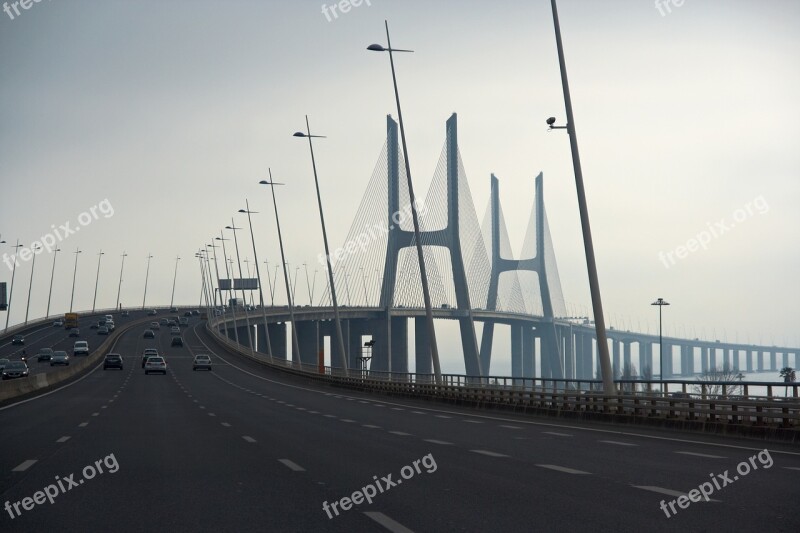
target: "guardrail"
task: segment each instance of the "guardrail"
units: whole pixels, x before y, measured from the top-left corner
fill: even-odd
[[[707,390],[696,395],[686,392],[686,385],[701,385],[705,382],[646,381],[618,380],[619,394],[608,396],[590,387],[602,382],[595,380],[563,380],[523,378],[496,378],[504,384],[489,382],[486,378],[452,375],[445,375],[440,385],[434,382],[433,375],[376,373],[353,370],[346,377],[339,369],[298,363],[255,352],[229,339],[207,322],[206,329],[220,343],[235,353],[267,366],[311,379],[359,390],[418,397],[460,404],[495,408],[557,416],[588,418],[631,423],[651,423],[711,431],[741,433],[800,441],[800,403],[796,385],[779,383],[779,386],[792,386],[793,397],[755,398],[750,397],[730,398],[722,394],[709,394]],[[670,383],[681,385],[679,398],[668,392]],[[663,385],[664,391],[652,391],[645,388],[657,383]],[[590,384],[589,389],[581,389],[581,384]]]

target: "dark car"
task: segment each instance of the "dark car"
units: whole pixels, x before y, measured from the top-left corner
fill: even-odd
[[[180,337],[173,337],[171,342],[171,346],[174,347],[183,347],[184,345],[183,339]]]
[[[28,377],[29,371],[26,363],[22,361],[12,361],[5,365],[2,371],[2,380],[14,379],[17,378]]]
[[[17,334],[13,336],[11,344],[14,345],[24,345],[25,343],[25,339],[24,335],[18,334]]]
[[[37,356],[37,361],[50,361],[53,355],[53,349],[45,347],[39,349]]]
[[[70,330],[69,337],[79,337],[80,335],[80,329],[78,328],[73,328]]]
[[[191,311],[187,311],[184,313],[184,317],[190,317],[192,316],[192,312]]]
[[[100,323],[98,322],[93,322],[90,327],[90,329],[98,329],[100,327]]]
[[[104,360],[103,369],[116,368],[123,370],[123,360],[121,354],[110,353],[105,356]]]
[[[55,351],[50,361],[50,366],[57,366],[61,365],[65,366],[69,366],[69,357],[66,351]]]
[[[153,310],[148,311],[147,315],[149,316],[153,316],[157,315],[157,311],[155,309],[151,309]]]
[[[102,326],[98,328],[97,333],[99,335],[107,335],[109,334],[109,330],[108,327],[104,326]]]
[[[147,329],[144,331],[143,338],[149,338],[153,339],[155,338],[155,334],[153,330],[149,329]]]

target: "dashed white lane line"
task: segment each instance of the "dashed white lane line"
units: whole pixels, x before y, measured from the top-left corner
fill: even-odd
[[[475,453],[492,457],[509,457],[508,455],[502,454],[495,452],[484,450],[474,449],[476,450],[469,450],[474,453]]]
[[[406,409],[402,408],[392,408],[392,410],[399,411],[403,411]]]
[[[548,431],[545,431],[541,433],[557,436],[566,437],[571,437],[574,435],[564,433]]]
[[[644,486],[630,485],[633,487],[639,489],[657,493],[671,496],[676,497],[686,496],[686,493],[678,491],[656,486]],[[719,503],[721,500],[709,499],[710,502],[715,502]],[[700,500],[704,502],[704,499]]]
[[[99,416],[99,412],[95,412],[94,414],[93,412],[91,416],[95,416],[93,417]]]
[[[86,427],[88,424],[88,422],[83,422],[79,424],[78,427]]]
[[[70,436],[62,436],[61,438],[57,439],[56,443],[61,443],[65,442],[71,438]]]
[[[447,419],[453,418],[451,416],[443,415],[435,415],[436,418]]]
[[[782,467],[785,469],[793,470],[798,471],[800,471],[800,467]]]
[[[629,443],[620,441],[606,440],[600,440],[599,442],[615,445],[622,446],[629,446],[633,447],[634,446],[638,446],[638,444]]]
[[[473,420],[467,419],[464,420],[464,422],[469,423],[479,424],[483,424],[485,422]]]
[[[536,466],[543,468],[549,469],[565,473],[587,475],[591,473],[584,471],[560,466],[556,465],[544,464],[537,464]]]
[[[255,443],[256,441],[256,439],[246,435],[245,435],[241,437],[246,441],[251,443]]]
[[[426,443],[427,442],[442,445],[452,445],[454,444],[446,441],[445,441],[434,439],[424,439]]]
[[[325,416],[323,417],[332,418],[336,418],[336,415],[328,414],[326,414],[322,416]]]
[[[209,412],[208,415],[209,416],[214,417],[217,415],[214,413]]]
[[[421,415],[426,415],[426,413],[419,411],[411,411],[411,413]]]
[[[229,423],[225,422],[221,422],[221,425],[225,427],[231,427],[231,425]]]
[[[354,423],[357,421],[350,419],[340,419],[341,422],[350,423]]]
[[[510,429],[522,429],[521,427],[509,425],[500,425],[499,427]]]
[[[727,457],[720,456],[716,455],[706,454],[693,452],[679,451],[675,451],[674,453],[678,454],[694,456],[706,458],[721,459],[726,459]]]
[[[365,424],[361,426],[364,427],[372,429],[379,429],[382,427],[380,426],[369,424]]]
[[[319,414],[319,412],[317,411],[309,410],[308,413],[311,414]]]
[[[279,462],[283,464],[290,469],[294,471],[299,472],[305,471],[305,469],[296,463],[288,459],[279,459]]]
[[[25,471],[38,461],[35,459],[30,459],[23,462],[14,468],[13,467],[12,472],[21,472]]]
[[[412,533],[414,532],[382,513],[372,511],[374,512],[364,512],[365,515],[393,533]]]
[[[400,436],[411,436],[411,434],[406,432],[398,431],[389,431],[389,433]]]

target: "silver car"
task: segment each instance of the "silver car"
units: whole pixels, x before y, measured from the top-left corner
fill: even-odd
[[[193,370],[201,369],[205,369],[211,371],[212,369],[212,365],[210,357],[206,354],[198,354],[194,357],[193,364]]]
[[[56,366],[58,365],[69,366],[69,359],[68,354],[64,351],[55,351],[52,356],[50,360],[50,366]]]
[[[157,373],[163,373],[165,376],[167,372],[166,361],[161,357],[157,357],[153,356],[148,358],[144,365],[145,374],[148,374],[152,372]]]

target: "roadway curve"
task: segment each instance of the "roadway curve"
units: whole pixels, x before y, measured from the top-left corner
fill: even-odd
[[[99,367],[81,379],[51,393],[0,409],[3,449],[0,459],[0,506],[8,501],[16,518],[0,507],[0,527],[4,531],[289,531],[574,531],[578,530],[657,531],[691,530],[800,531],[796,502],[800,468],[800,449],[784,444],[768,445],[774,466],[753,471],[711,496],[717,502],[695,503],[668,519],[658,505],[671,491],[686,492],[709,480],[709,473],[736,475],[736,465],[765,447],[761,442],[599,425],[581,425],[352,392],[284,374],[230,354],[216,344],[195,317],[185,334],[186,348],[169,348],[170,333],[163,329],[155,341],[143,339],[137,328],[120,336],[114,349],[125,356],[125,371],[104,371]],[[364,503],[329,520],[322,502],[335,502],[388,473],[397,482],[402,468],[431,453],[437,471],[420,473],[374,498],[372,505]],[[81,478],[83,468],[112,454],[102,468],[118,466],[116,473],[105,472],[40,505],[16,515],[12,506],[55,482],[55,476]],[[155,345],[167,355],[168,375],[144,375],[139,361],[143,348]],[[211,353],[214,372],[192,372],[192,353]]]

